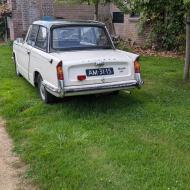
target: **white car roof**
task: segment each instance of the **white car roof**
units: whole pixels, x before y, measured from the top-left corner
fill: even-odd
[[[51,28],[52,26],[67,25],[90,25],[105,26],[105,24],[101,22],[89,20],[59,20],[47,21],[39,20],[32,23],[34,24],[43,26],[47,28]]]

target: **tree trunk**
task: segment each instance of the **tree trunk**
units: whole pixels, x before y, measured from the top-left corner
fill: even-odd
[[[186,56],[185,60],[184,75],[184,80],[187,81],[189,80],[189,76],[190,62],[190,10],[189,8],[187,15],[186,30]]]
[[[4,19],[5,27],[4,40],[6,43],[8,40],[8,32],[7,21],[7,17],[5,15]]]
[[[99,0],[96,0],[95,7],[95,13],[94,20],[98,20],[99,12]]]

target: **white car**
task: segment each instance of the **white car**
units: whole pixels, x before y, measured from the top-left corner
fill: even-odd
[[[30,27],[27,35],[25,39],[19,38],[13,43],[13,57],[17,75],[21,75],[34,86],[38,87],[41,98],[45,103],[51,103],[55,97],[61,97],[77,95],[95,94],[100,93],[119,91],[119,90],[139,87],[144,83],[141,79],[139,57],[138,55],[119,50],[116,49],[106,27],[103,23],[92,21],[74,21],[58,20],[56,21],[35,21]]]

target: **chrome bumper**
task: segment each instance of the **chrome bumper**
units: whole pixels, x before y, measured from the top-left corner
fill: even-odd
[[[64,92],[65,96],[79,95],[92,94],[108,92],[120,90],[129,89],[138,87],[142,86],[143,82],[139,83],[135,80],[132,81],[124,82],[106,83],[106,84],[87,85],[83,86],[84,87],[79,86],[67,87],[64,88]]]
[[[53,88],[45,83],[43,83],[43,84],[48,91],[52,94],[58,97],[71,96],[79,95],[96,94],[101,93],[114,91],[128,89],[136,88],[140,88],[144,83],[142,80],[136,81],[138,80],[133,80],[129,81],[109,83],[106,83],[93,85],[75,86],[64,87],[63,89],[59,89]]]

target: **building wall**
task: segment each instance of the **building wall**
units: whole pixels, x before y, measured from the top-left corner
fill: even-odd
[[[53,16],[58,18],[73,19],[81,19],[94,20],[94,6],[85,4],[77,5],[73,4],[71,5],[60,3],[54,3],[54,0],[8,0],[11,6],[12,10],[12,18],[9,18],[10,36],[12,40],[16,39],[18,37],[23,37],[25,36],[29,26],[33,21],[41,19],[44,16]],[[130,18],[129,15],[125,15],[124,23],[112,25],[112,12],[120,11],[116,6],[108,4],[110,5],[101,6],[99,11],[100,15],[100,21],[105,22],[111,34],[115,34],[119,36],[125,40],[130,41],[137,44],[143,45],[145,38],[145,34],[139,34],[138,26],[138,19]]]
[[[43,13],[47,11],[45,6],[45,0],[8,0],[10,1],[10,5],[12,9],[12,18],[9,19],[9,22],[12,22],[12,28],[10,28],[10,36],[12,40],[16,39],[18,37],[24,37],[27,32],[29,25],[34,21],[40,19]],[[49,0],[47,0],[48,3]]]
[[[55,4],[54,7],[55,12],[54,15],[56,17],[61,17],[67,19],[87,19],[92,20],[94,17],[94,10],[93,6],[90,6],[85,4],[78,6],[80,5],[65,5],[58,3],[59,4]]]
[[[148,27],[144,32],[140,32],[139,23],[139,19],[141,19],[137,17],[133,18],[126,14],[125,16],[124,14],[124,23],[114,23],[114,27],[115,29],[116,35],[120,35],[119,36],[126,41],[128,41],[132,44],[135,45],[144,46],[145,42],[146,44],[146,40],[148,37],[149,31]],[[112,4],[111,7],[111,12],[120,12],[120,11],[116,6]]]
[[[8,19],[10,20],[8,21],[13,23],[13,27],[9,29],[11,29],[11,39],[16,39],[17,37],[21,37],[25,35],[29,26],[33,21],[41,19],[44,16],[53,16],[58,18],[71,19],[80,19],[93,20],[94,18],[94,6],[85,4],[77,5],[73,4],[71,5],[60,3],[54,3],[53,4],[54,0],[9,0],[11,4],[12,8],[12,18]],[[100,11],[101,15],[100,16],[101,20],[106,22],[106,18],[108,18],[110,11],[110,7],[111,6],[107,5],[106,6],[102,6],[100,7]]]

